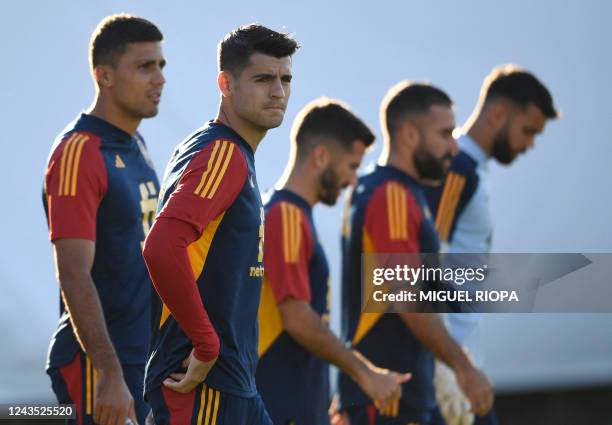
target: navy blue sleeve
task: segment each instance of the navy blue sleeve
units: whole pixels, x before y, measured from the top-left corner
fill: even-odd
[[[443,184],[436,187],[426,187],[425,193],[428,204],[435,219],[436,229],[442,242],[448,242],[452,241],[453,234],[458,220],[472,198],[477,188],[479,179],[476,170],[476,162],[464,152],[460,152],[453,160],[450,170]]]

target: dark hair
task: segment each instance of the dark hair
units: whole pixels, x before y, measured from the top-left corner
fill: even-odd
[[[558,117],[558,113],[553,104],[552,96],[546,87],[532,74],[526,70],[514,65],[504,65],[495,68],[485,79],[481,92],[481,98],[485,104],[490,101],[501,98],[510,100],[521,108],[525,108],[530,104],[536,106],[548,119],[553,119]]]
[[[90,40],[89,51],[89,55],[90,65],[92,69],[99,65],[116,65],[119,57],[124,53],[129,43],[142,42],[158,42],[163,40],[163,35],[159,29],[152,23],[146,19],[126,14],[116,14],[104,18],[97,26]]]
[[[414,115],[427,113],[433,105],[439,105],[451,107],[453,103],[449,96],[442,90],[427,83],[419,83],[408,81],[404,81],[395,85],[388,91],[381,104],[381,121],[383,130],[386,131],[388,138],[390,139],[408,115]]]
[[[308,103],[298,114],[293,124],[291,137],[292,143],[296,145],[298,158],[309,152],[315,145],[316,137],[324,137],[348,150],[352,149],[354,140],[360,140],[368,147],[374,142],[375,136],[365,123],[352,112],[347,105],[337,100],[323,97]]]
[[[300,46],[298,42],[288,33],[280,33],[258,24],[249,24],[235,29],[225,36],[218,46],[218,63],[220,71],[228,71],[235,75],[240,74],[243,69],[248,65],[251,55],[255,53],[260,53],[278,58],[280,58],[293,55]]]

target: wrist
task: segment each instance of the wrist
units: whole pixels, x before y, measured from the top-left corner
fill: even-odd
[[[369,377],[371,373],[371,366],[369,362],[357,351],[353,350],[354,360],[352,369],[349,373],[351,377],[358,385],[362,385]]]
[[[119,378],[123,379],[123,373],[122,368],[119,362],[116,358],[112,358],[102,362],[98,366],[95,364],[93,365],[102,379],[106,378],[108,379]]]

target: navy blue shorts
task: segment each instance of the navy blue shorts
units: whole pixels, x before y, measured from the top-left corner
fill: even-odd
[[[80,351],[69,364],[58,368],[50,368],[47,372],[51,378],[52,388],[60,404],[75,404],[76,410],[76,420],[67,420],[67,424],[82,425],[94,425],[93,414],[95,406],[97,379],[97,373],[90,360],[84,352]],[[122,365],[124,379],[134,400],[137,418],[140,424],[144,424],[150,409],[143,400],[144,371],[145,365]]]
[[[147,394],[146,398],[152,409],[155,425],[273,425],[269,416],[259,395],[251,398],[244,398],[222,392],[200,383],[193,391],[184,394],[173,391],[163,385]]]
[[[373,404],[349,407],[344,410],[349,416],[351,425],[447,425],[438,408],[426,410],[418,409],[412,409],[403,407],[399,408],[389,416],[384,416],[379,414],[376,408]]]

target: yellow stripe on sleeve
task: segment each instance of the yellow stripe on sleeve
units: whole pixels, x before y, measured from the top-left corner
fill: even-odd
[[[395,229],[393,209],[393,188],[391,184],[388,184],[386,189],[387,201],[387,212],[388,218],[389,236],[391,240],[395,239]]]
[[[78,135],[77,133],[73,133],[68,140],[64,146],[62,152],[61,160],[60,165],[60,179],[59,184],[58,195],[61,196],[64,194],[63,192],[65,176],[66,172],[66,160],[68,153],[69,148],[74,140]]]
[[[214,144],[213,151],[209,159],[206,170],[205,171],[202,175],[201,180],[199,184],[194,192],[197,195],[199,195],[201,190],[203,186],[206,181],[207,176],[209,175],[212,168],[212,164],[214,163],[221,141],[217,140]]]
[[[284,201],[280,203],[281,211],[282,230],[283,238],[283,254],[284,260],[287,264],[289,261],[289,229],[287,205]]]
[[[406,190],[398,185],[397,190],[398,206],[399,216],[398,220],[399,226],[398,239],[403,240],[408,240],[408,221],[407,208],[408,198],[406,195]]]
[[[457,176],[457,181],[454,188],[452,193],[452,197],[449,197],[448,207],[445,214],[444,225],[440,232],[440,238],[445,241],[447,241],[449,237],[456,210],[465,182],[465,177],[461,176]]]
[[[455,173],[450,173],[446,184],[443,193],[436,218],[436,228],[442,241],[447,241],[449,236],[457,206],[465,183],[465,177]]]
[[[200,195],[203,199],[206,197],[215,180],[221,166],[222,160],[227,149],[228,145],[228,141],[222,141],[219,154],[218,155],[214,162],[214,166],[211,173],[209,178],[205,186]]]
[[[229,142],[229,149],[224,162],[221,170],[219,174],[216,178],[215,182],[208,195],[207,194],[207,198],[210,199],[214,196],[221,181],[222,180],[227,169],[234,149],[234,144]]]
[[[387,210],[389,225],[389,238],[392,240],[407,240],[408,236],[407,203],[407,194],[405,189],[400,185],[396,183],[389,183],[387,186]]]
[[[80,159],[82,151],[84,144],[90,139],[86,136],[83,136],[78,142],[78,146],[76,152],[74,163],[72,179],[71,185],[70,196],[76,196],[76,192],[78,176],[79,167]]]
[[[74,154],[77,143],[81,138],[81,135],[78,135],[70,144],[66,164],[66,172],[64,184],[64,188],[62,189],[63,195],[69,195],[71,179],[72,175],[73,167],[73,162]]]
[[[293,206],[294,222],[294,227],[293,227],[295,238],[294,236],[293,257],[293,262],[296,263],[298,262],[300,245],[301,243],[301,215],[300,211],[298,207]]]
[[[438,211],[436,217],[435,224],[436,230],[440,231],[443,221],[445,217],[444,211],[450,195],[449,194],[452,190],[457,174],[453,172],[450,172],[447,177],[442,193],[438,207]]]

